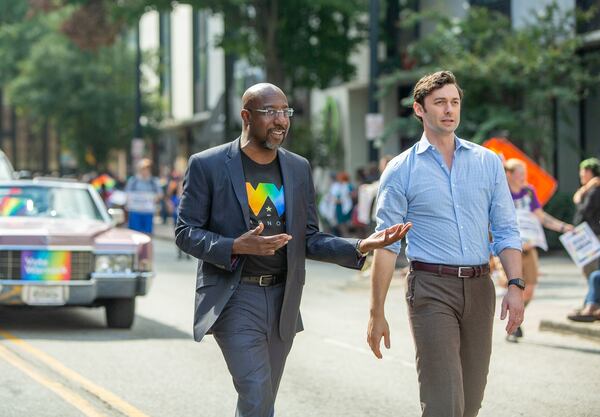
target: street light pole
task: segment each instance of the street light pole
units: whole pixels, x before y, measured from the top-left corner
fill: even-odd
[[[137,146],[142,137],[142,132],[140,119],[142,111],[141,94],[141,56],[140,33],[140,21],[138,21],[135,28],[135,46],[136,50],[135,57],[135,82],[134,120],[134,124],[132,145],[129,150],[130,158],[129,166],[131,169],[132,173],[135,173],[135,165],[141,157],[138,153],[139,146]],[[126,172],[126,176],[130,175]]]
[[[141,108],[141,90],[140,86],[141,80],[141,53],[140,38],[140,34],[139,21],[136,27],[136,38],[135,75],[135,106],[134,115],[135,119],[134,130],[134,138],[141,138],[142,136],[141,125],[140,121],[142,109]]]
[[[379,26],[379,0],[370,0],[369,11],[369,38],[370,58],[369,75],[368,98],[368,112],[371,114],[375,114],[379,112],[379,104],[376,97],[377,91],[377,80],[379,75],[378,56]],[[368,140],[368,150],[369,162],[377,161],[378,157],[378,151],[375,147],[374,140]]]

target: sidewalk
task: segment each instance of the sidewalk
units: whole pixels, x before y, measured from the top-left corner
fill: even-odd
[[[540,278],[532,304],[526,311],[526,321],[530,323],[539,322],[539,330],[580,336],[600,342],[600,321],[592,323],[578,323],[570,321],[566,317],[572,310],[581,306],[587,290],[587,284],[582,274],[564,252],[556,252],[540,256]],[[154,238],[174,242],[174,229],[172,224],[166,224],[154,223]],[[360,290],[369,289],[369,273],[356,274],[356,279],[348,283],[347,289],[356,289]],[[401,270],[396,270],[392,286],[403,285],[402,279],[404,275]],[[503,288],[497,288],[498,295],[502,292]]]
[[[543,316],[539,317],[540,323],[538,328],[542,331],[549,331],[576,335],[595,340],[600,342],[600,321],[589,323],[578,323],[569,320],[565,317],[576,308],[582,307],[584,298],[587,291],[587,283],[583,275],[566,254],[556,253],[540,258],[540,268],[541,274],[537,292],[534,297],[532,304],[544,304]]]

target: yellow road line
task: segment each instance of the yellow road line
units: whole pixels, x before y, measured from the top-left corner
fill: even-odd
[[[73,381],[81,386],[90,393],[96,396],[128,417],[150,417],[141,411],[111,392],[99,386],[72,370],[68,368],[58,361],[44,352],[34,347],[28,343],[3,330],[0,330],[0,336],[6,339],[34,356],[55,371],[64,377]]]
[[[81,411],[85,416],[92,417],[106,417],[106,415],[99,412],[87,401],[83,398],[60,383],[52,380],[37,371],[31,366],[0,344],[0,357],[10,364],[17,368],[37,382],[51,390],[66,401]]]

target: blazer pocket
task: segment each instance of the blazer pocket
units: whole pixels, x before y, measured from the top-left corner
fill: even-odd
[[[197,277],[196,285],[196,289],[208,286],[216,285],[217,281],[219,277],[216,275],[202,275]]]

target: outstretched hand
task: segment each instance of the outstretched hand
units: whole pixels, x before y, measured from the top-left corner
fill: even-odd
[[[405,224],[400,223],[380,231],[374,233],[367,238],[360,241],[359,248],[358,248],[361,253],[366,253],[372,250],[382,248],[392,244],[402,239],[408,232],[412,225],[410,222]]]
[[[233,241],[232,254],[243,254],[265,256],[270,256],[275,254],[275,251],[284,246],[292,239],[292,236],[287,234],[281,234],[269,236],[260,236],[264,229],[264,224],[260,223],[257,227],[245,233]]]

